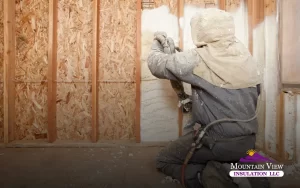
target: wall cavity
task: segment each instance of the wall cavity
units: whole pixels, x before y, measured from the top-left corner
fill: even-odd
[[[253,56],[254,60],[258,63],[261,77],[262,80],[263,78],[263,73],[265,69],[266,64],[265,61],[265,23],[263,22],[259,24],[253,29]],[[259,99],[260,109],[259,107],[258,118],[259,126],[258,128],[256,144],[259,148],[263,148],[265,140],[265,115],[266,97],[264,83],[262,83],[261,91],[261,95]]]
[[[142,10],[142,23],[141,27],[142,31],[142,36],[141,43],[142,41],[141,66],[141,75],[142,79],[141,84],[141,141],[169,141],[178,138],[178,118],[177,97],[172,88],[169,80],[162,80],[153,76],[150,71],[147,64],[147,58],[152,44],[154,33],[157,31],[165,31],[169,37],[173,38],[176,45],[178,45],[179,38],[178,17],[172,14],[167,6],[162,6],[157,8],[149,10]]]
[[[237,4],[237,6],[238,7],[227,10],[229,12],[230,12],[234,19],[235,25],[235,34],[238,39],[247,47],[248,47],[248,19],[247,8],[245,5],[245,0],[241,0],[239,4]]]
[[[294,158],[295,136],[295,127],[297,118],[296,113],[297,106],[296,99],[297,101],[297,96],[289,94],[284,94],[284,140],[284,146],[285,158],[289,160],[291,160]]]
[[[297,103],[296,110],[296,118],[295,133],[296,135],[295,134],[296,144],[295,146],[296,150],[296,160],[299,165],[300,163],[300,95],[297,95],[297,101],[296,105]]]
[[[264,82],[266,94],[266,118],[265,131],[266,145],[268,150],[273,153],[276,153],[276,143],[278,140],[276,139],[277,111],[277,102],[279,86],[279,80],[278,45],[278,28],[276,17],[275,13],[272,15],[265,17],[265,34],[266,32],[265,39],[265,60],[266,66],[264,74]]]

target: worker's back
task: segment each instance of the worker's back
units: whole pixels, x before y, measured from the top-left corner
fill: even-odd
[[[216,120],[225,118],[247,120],[254,116],[256,111],[258,95],[257,88],[254,87],[241,89],[228,89],[215,86],[209,83],[203,79],[199,77],[193,77],[191,80],[193,96],[192,94],[192,110],[193,120],[202,125],[206,125]],[[229,138],[255,134],[257,133],[258,126],[258,122],[256,118],[254,120],[247,122],[225,122],[216,124],[208,131],[208,135],[212,136],[216,138]]]

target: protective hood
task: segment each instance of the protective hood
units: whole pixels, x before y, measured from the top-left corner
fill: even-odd
[[[196,46],[196,50],[203,60],[193,71],[194,74],[219,87],[230,89],[238,89],[250,87],[256,87],[256,85],[260,83],[260,75],[257,63],[253,59],[247,48],[235,37],[235,26],[233,17],[227,12],[217,9],[205,9],[194,16],[191,20],[191,34],[193,42]]]

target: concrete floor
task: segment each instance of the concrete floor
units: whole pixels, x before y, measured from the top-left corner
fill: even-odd
[[[155,156],[162,147],[131,147],[119,146],[112,148],[0,148],[0,187],[7,188],[43,188],[78,187],[87,188],[91,187],[104,188],[120,187],[137,188],[141,187],[144,188],[150,187],[157,188],[176,188],[182,187],[176,183],[169,180],[163,175],[156,171],[154,162]],[[296,177],[286,177],[279,179],[274,179],[271,181],[275,188],[285,188],[300,187],[299,181],[294,181]]]

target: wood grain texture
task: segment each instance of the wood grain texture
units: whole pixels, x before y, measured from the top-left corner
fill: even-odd
[[[181,26],[180,28],[180,17],[181,19],[184,15],[184,0],[178,0],[178,7],[177,5],[178,13],[177,13],[179,20],[178,18],[179,32],[179,48],[182,49],[183,49],[184,45],[183,30]],[[179,136],[182,136],[183,134],[183,107],[181,106],[178,110],[178,126]]]
[[[75,1],[71,0],[58,0],[58,16],[57,35],[58,39],[57,52],[57,78],[58,82],[67,81],[81,80],[81,83],[61,83],[57,84],[57,101],[56,105],[57,111],[57,133],[58,139],[65,140],[90,140],[92,135],[92,93],[90,80],[92,80],[92,61],[93,57],[92,53],[93,47],[93,0],[79,0]]]
[[[100,7],[99,0],[94,0],[93,3],[93,44],[92,63],[92,140],[93,142],[97,142],[98,138],[98,115],[99,117],[98,110],[98,88],[97,84],[98,78],[98,70],[97,68],[99,57],[99,13]]]
[[[135,138],[137,143],[140,143],[141,141],[141,60],[140,62],[141,54],[141,7],[141,0],[137,0],[136,10],[137,8],[136,17],[136,22],[137,20],[136,27],[136,60],[135,58],[136,64],[136,69],[135,67],[136,75],[136,99],[135,104],[136,102],[135,113]]]
[[[47,135],[47,85],[45,82],[47,78],[47,74],[48,62],[47,58],[48,48],[49,5],[48,0],[29,0],[25,1],[16,1],[16,51],[15,82],[16,97],[15,104],[16,121],[15,132],[15,140],[33,140],[41,137],[39,135]]]
[[[4,95],[3,91],[4,89],[3,79],[4,81],[4,66],[3,64],[4,60],[3,55],[4,57],[4,27],[3,23],[4,19],[3,0],[0,0],[0,143],[4,141],[4,103],[3,99]]]
[[[131,140],[135,139],[135,135],[134,131],[135,127],[136,89],[136,59],[137,53],[136,49],[137,9],[137,0],[128,0],[124,1],[114,0],[100,0],[100,19],[99,30],[100,34],[99,41],[99,51],[100,55],[98,65],[99,80],[114,81],[112,82],[101,82],[98,87],[99,123],[98,121],[99,137],[100,140]],[[128,84],[124,82],[128,80]]]
[[[16,54],[15,49],[16,45],[15,41],[15,1],[8,0],[4,0],[4,142],[7,143],[14,139],[15,119],[15,84],[13,80],[15,76],[15,60]]]
[[[48,100],[47,98],[48,104],[48,138],[49,142],[53,142],[55,141],[57,137],[56,118],[56,94],[57,86],[55,80],[56,80],[57,72],[57,12],[58,0],[50,0],[49,3],[49,22],[48,53],[48,78],[47,76],[48,82]]]

